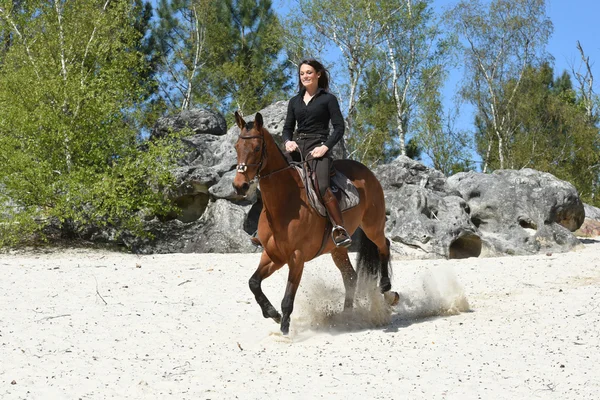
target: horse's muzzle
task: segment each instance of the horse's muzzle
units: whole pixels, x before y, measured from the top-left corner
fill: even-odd
[[[234,179],[232,185],[237,195],[243,196],[247,193],[250,187],[249,183],[245,181],[240,182],[236,182],[237,179]]]

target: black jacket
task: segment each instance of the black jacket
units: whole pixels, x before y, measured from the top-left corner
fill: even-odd
[[[321,135],[326,139],[324,144],[330,149],[343,137],[345,126],[343,117],[336,97],[322,88],[319,88],[317,92],[307,105],[302,101],[306,89],[303,89],[295,96],[289,100],[287,114],[283,130],[283,136],[284,142],[292,139],[295,126],[297,122],[297,132],[305,134],[316,135]],[[329,120],[332,123],[334,130],[332,135],[329,135]]]

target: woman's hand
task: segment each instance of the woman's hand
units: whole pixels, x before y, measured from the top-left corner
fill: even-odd
[[[292,152],[298,150],[299,150],[299,148],[296,142],[290,140],[285,143],[285,147],[286,151],[291,153]]]
[[[326,145],[321,145],[321,146],[314,148],[310,153],[310,155],[314,158],[320,158],[324,156],[326,154],[329,149]]]

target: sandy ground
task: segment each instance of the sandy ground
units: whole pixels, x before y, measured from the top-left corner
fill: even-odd
[[[572,253],[521,257],[458,260],[414,261],[394,260],[393,286],[401,293],[401,304],[391,310],[377,297],[363,291],[352,314],[342,314],[343,288],[341,277],[328,255],[307,264],[294,311],[290,337],[282,337],[275,322],[264,319],[246,283],[258,263],[259,254],[217,255],[184,254],[141,256],[89,250],[68,250],[0,255],[0,399],[513,399],[599,399],[600,387],[600,238],[587,241],[585,248]],[[287,274],[285,268],[264,282],[265,293],[279,306]]]

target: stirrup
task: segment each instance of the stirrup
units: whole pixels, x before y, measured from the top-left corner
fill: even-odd
[[[337,248],[338,247],[344,247],[348,248],[352,243],[352,240],[350,236],[343,226],[337,225],[335,225],[332,229],[331,234],[333,243],[334,242]],[[335,240],[334,232],[339,231],[343,232],[341,234],[346,236],[346,238],[340,241],[339,242]]]

